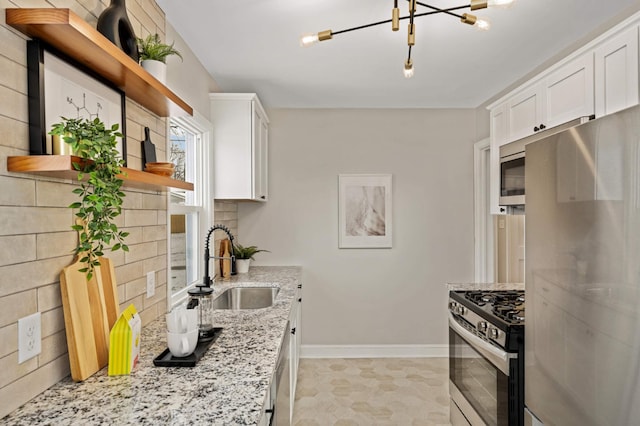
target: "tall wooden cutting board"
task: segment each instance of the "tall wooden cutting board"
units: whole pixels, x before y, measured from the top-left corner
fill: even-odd
[[[119,314],[119,307],[113,266],[108,258],[100,258],[101,266],[97,267],[91,280],[87,281],[85,272],[79,272],[85,265],[77,261],[62,270],[60,277],[61,290],[72,379],[76,381],[83,381],[107,365],[108,361],[109,333]]]
[[[101,291],[95,278],[88,282],[85,273],[80,271],[85,265],[77,261],[71,265],[64,268],[60,276],[60,282],[70,365],[72,380],[77,381],[83,381],[106,365],[108,361],[108,347],[106,346],[105,329],[107,322],[103,299],[100,295]]]

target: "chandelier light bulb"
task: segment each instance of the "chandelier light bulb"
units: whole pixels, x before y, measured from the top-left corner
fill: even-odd
[[[413,64],[411,60],[407,60],[404,65],[403,72],[404,77],[408,79],[414,76],[414,69]]]
[[[478,18],[473,26],[479,30],[483,31],[487,31],[490,30],[491,26],[490,22],[487,20],[482,18]]]
[[[300,46],[303,47],[308,47],[318,43],[319,39],[318,34],[316,33],[306,33],[308,34],[303,34],[300,38]]]
[[[514,4],[515,0],[488,0],[488,6],[494,8],[509,8]]]

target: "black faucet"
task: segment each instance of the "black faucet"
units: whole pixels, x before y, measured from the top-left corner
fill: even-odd
[[[232,265],[231,275],[237,275],[234,251],[234,245],[233,243],[234,237],[226,226],[220,224],[216,224],[210,228],[207,234],[205,242],[205,251],[204,255],[205,265],[204,272],[203,285],[210,288],[213,282],[209,275],[209,260],[213,258],[216,259],[220,259],[220,257],[210,256],[210,238],[212,234],[215,230],[220,230],[224,231],[227,235],[230,241],[231,249],[231,267]]]

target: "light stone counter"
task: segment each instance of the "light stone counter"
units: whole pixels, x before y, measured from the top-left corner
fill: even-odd
[[[452,291],[459,290],[525,290],[525,287],[524,283],[448,283],[447,286],[448,290]]]
[[[240,274],[228,280],[214,283],[215,296],[231,286],[279,286],[280,290],[273,306],[269,308],[239,311],[215,310],[215,325],[223,327],[223,331],[194,368],[155,367],[152,360],[166,349],[164,316],[142,329],[141,355],[139,364],[130,376],[109,377],[105,368],[82,383],[75,383],[68,377],[1,420],[0,424],[19,425],[41,425],[45,424],[66,425],[129,425],[185,425],[202,424],[225,425],[253,425],[259,422],[266,396],[276,365],[278,353],[297,288],[301,281],[301,267],[252,267],[248,274]]]

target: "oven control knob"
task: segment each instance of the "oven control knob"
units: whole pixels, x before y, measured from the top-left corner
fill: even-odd
[[[487,333],[486,332],[488,325],[486,321],[482,321],[478,322],[476,327],[477,329],[478,330],[483,333]]]
[[[499,336],[499,330],[496,328],[493,327],[489,328],[489,337],[495,339],[497,339]]]
[[[453,312],[455,312],[458,305],[458,303],[454,301],[450,301],[449,304],[449,310]]]
[[[457,314],[462,315],[464,315],[466,312],[466,308],[463,306],[458,306],[456,309]]]

